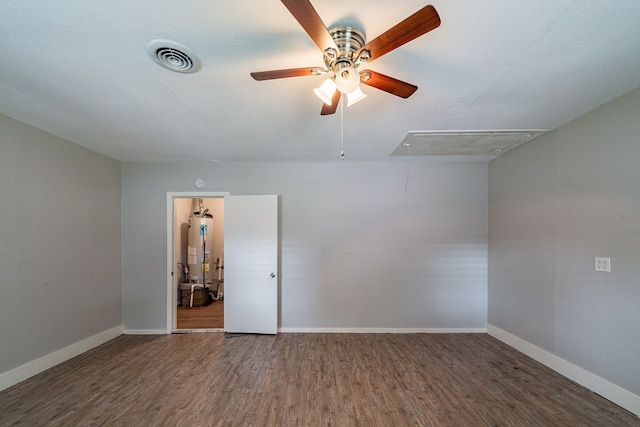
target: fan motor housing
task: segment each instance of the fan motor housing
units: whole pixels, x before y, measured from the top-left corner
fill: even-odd
[[[362,32],[354,28],[346,26],[340,26],[328,30],[334,40],[338,49],[337,55],[333,55],[325,54],[325,63],[328,68],[335,72],[346,67],[357,67],[357,61],[356,54],[365,44],[365,37]]]

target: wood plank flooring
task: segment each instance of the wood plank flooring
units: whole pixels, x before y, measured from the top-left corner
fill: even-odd
[[[213,302],[206,306],[198,307],[177,307],[177,329],[182,330],[207,329],[223,329],[224,325],[224,300],[219,300]]]
[[[0,393],[0,426],[55,426],[456,426],[640,426],[640,421],[637,417],[485,334],[302,334],[284,333],[276,336],[236,335],[214,333],[156,336],[122,336]]]

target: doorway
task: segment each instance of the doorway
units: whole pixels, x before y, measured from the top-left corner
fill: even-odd
[[[200,192],[178,193],[168,192],[167,198],[167,333],[220,331],[242,333],[276,334],[278,327],[280,267],[279,195],[243,195],[231,196],[227,193]],[[193,310],[196,305],[191,286],[198,284],[198,278],[192,279],[179,264],[190,264],[184,260],[195,252],[197,261],[208,265],[199,264],[194,271],[214,271],[216,279],[219,271],[212,264],[213,259],[220,258],[224,269],[221,276],[223,284],[223,300],[217,307],[222,307],[223,326],[219,328],[206,325],[185,329],[178,328],[178,307],[189,303],[189,310]],[[200,199],[213,199],[214,206],[208,208],[218,223],[218,243],[213,242],[208,232],[198,228],[202,234],[207,236],[210,253],[199,261],[197,251],[183,251],[184,217],[191,215],[188,211],[197,211],[200,218],[207,207],[204,200],[200,208]],[[188,289],[188,302],[184,298],[182,284]],[[218,293],[209,286],[207,292],[215,297]],[[200,289],[207,288],[205,279]],[[194,198],[197,208],[193,209]],[[200,298],[206,300],[206,294]],[[187,198],[186,202],[179,201]]]
[[[171,255],[167,257],[171,264],[171,283],[169,292],[171,308],[168,312],[172,315],[167,329],[172,332],[216,332],[224,330],[224,197],[227,193],[186,193],[171,195],[171,206]]]
[[[224,197],[215,198],[174,198],[175,249],[174,255],[176,267],[177,297],[176,331],[207,330],[224,330]]]

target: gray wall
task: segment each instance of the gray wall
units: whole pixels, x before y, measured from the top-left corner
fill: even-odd
[[[640,161],[640,90],[636,90],[586,115],[491,162],[489,168],[489,323],[550,352],[636,394],[640,394]],[[594,272],[594,257],[611,257],[612,273]]]
[[[155,164],[137,163],[123,164],[123,317],[126,330],[166,329],[166,192],[195,191],[193,183],[197,177],[206,180],[205,191],[227,191],[233,194],[277,194],[281,196],[282,267],[280,328],[485,328],[487,299],[487,163],[424,162],[414,161],[408,191],[404,191],[408,165],[404,163],[289,163],[223,164],[219,163]]]
[[[121,324],[121,188],[119,163],[0,114],[0,346],[0,372],[5,372],[84,339]]]

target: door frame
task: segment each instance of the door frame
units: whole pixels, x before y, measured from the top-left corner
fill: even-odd
[[[227,192],[190,191],[183,192],[167,192],[167,264],[166,311],[167,320],[166,327],[166,333],[171,334],[177,330],[177,289],[175,285],[175,269],[174,260],[175,256],[174,252],[175,228],[175,214],[174,199],[179,198],[223,198],[231,194]]]

